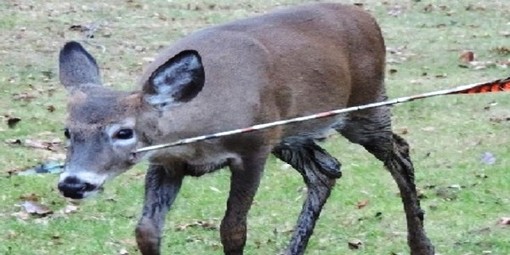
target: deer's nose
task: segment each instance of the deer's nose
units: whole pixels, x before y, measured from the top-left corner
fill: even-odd
[[[58,188],[62,194],[66,197],[74,199],[80,199],[84,198],[84,196],[85,192],[89,192],[94,190],[97,189],[97,186],[83,181],[73,176],[68,176],[63,180],[59,182],[58,187]]]

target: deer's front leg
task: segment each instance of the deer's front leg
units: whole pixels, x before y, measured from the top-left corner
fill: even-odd
[[[174,174],[178,171],[170,171],[161,166],[151,165],[148,170],[145,181],[145,197],[142,215],[136,228],[136,240],[141,253],[144,255],[159,255],[162,231],[164,225],[165,217],[176,197],[182,184],[183,174]]]
[[[221,239],[225,254],[230,255],[238,255],[243,254],[243,250],[246,242],[247,222],[247,215],[250,208],[259,185],[264,166],[268,153],[262,153],[260,154],[243,158],[241,162],[235,162],[230,165],[231,173],[231,186],[225,215],[221,223],[220,229]]]

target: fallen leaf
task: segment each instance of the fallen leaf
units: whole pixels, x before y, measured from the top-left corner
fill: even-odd
[[[94,22],[93,23],[85,24],[79,24],[71,25],[69,28],[69,30],[73,31],[77,31],[81,33],[87,38],[94,38],[94,34],[101,28],[102,24]]]
[[[5,143],[12,145],[21,145],[22,143],[20,139],[8,139],[4,141],[6,142]]]
[[[176,228],[176,231],[183,231],[189,228],[194,228],[199,227],[203,228],[207,230],[217,230],[218,228],[216,223],[212,221],[206,221],[198,220],[198,221],[191,223],[178,225]]]
[[[367,206],[369,202],[369,200],[367,199],[360,201],[357,203],[357,208],[360,209],[361,209]]]
[[[491,117],[490,116],[489,121],[497,123],[500,123],[504,121],[510,121],[510,117]]]
[[[56,151],[60,149],[59,147],[62,143],[61,139],[56,138],[49,141],[34,139],[26,139],[23,144],[26,147],[40,149],[44,149],[52,151]]]
[[[12,214],[10,214],[14,217],[20,220],[21,220],[25,221],[30,219],[30,214],[25,211],[21,211],[17,212]]]
[[[417,195],[419,199],[423,199],[427,198],[427,196],[423,190],[419,188],[417,188]]]
[[[409,133],[409,131],[407,127],[403,127],[401,128],[397,128],[396,131],[398,134],[405,135]]]
[[[499,55],[505,55],[503,56],[510,55],[510,48],[503,46],[500,46],[490,49],[490,51]]]
[[[423,9],[424,12],[428,13],[432,12],[435,8],[436,7],[432,4],[427,4],[429,5],[426,5]]]
[[[483,70],[489,68],[496,67],[497,65],[495,62],[491,61],[473,61],[468,64],[475,70]]]
[[[498,221],[498,225],[506,226],[510,226],[510,217],[503,217]]]
[[[389,15],[395,17],[399,16],[403,13],[404,7],[400,5],[397,5],[390,7],[387,12],[388,14]]]
[[[47,206],[37,202],[33,201],[25,201],[21,203],[21,207],[25,210],[25,212],[32,215],[41,216],[43,217],[53,213],[53,211],[48,207]]]
[[[458,190],[462,190],[463,186],[462,186],[458,184],[451,184],[453,185],[449,185],[448,188]]]
[[[21,118],[9,116],[7,119],[7,124],[9,128],[14,128],[21,120]]]
[[[505,37],[510,37],[510,31],[500,31],[499,34]]]
[[[475,56],[473,51],[465,51],[460,54],[459,59],[462,63],[467,64],[475,60]]]
[[[69,204],[64,207],[63,212],[66,214],[70,214],[75,212],[79,210],[78,209],[79,207],[75,205]]]
[[[466,11],[486,11],[486,7],[481,6],[472,4],[468,4],[465,8]]]
[[[422,131],[431,132],[435,131],[435,128],[430,126],[425,127],[421,128]]]
[[[37,140],[27,139],[24,141],[24,145],[27,147],[42,149],[47,149],[48,147],[48,143],[43,141]]]
[[[348,241],[348,245],[349,249],[356,250],[361,248],[363,244],[364,243],[360,240],[358,239],[355,239]]]
[[[36,96],[32,94],[24,92],[22,93],[16,93],[12,94],[12,96],[13,100],[18,101],[24,101],[29,102],[34,99],[36,98]]]

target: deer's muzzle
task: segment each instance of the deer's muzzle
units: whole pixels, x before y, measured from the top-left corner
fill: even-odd
[[[68,176],[59,182],[58,187],[58,188],[62,194],[66,197],[74,199],[81,199],[85,197],[86,193],[94,191],[98,188],[96,185],[83,181],[74,176]]]

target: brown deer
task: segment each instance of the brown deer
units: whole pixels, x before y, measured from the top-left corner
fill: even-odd
[[[410,253],[414,255],[434,255],[434,250],[423,228],[424,213],[420,207],[414,181],[414,171],[406,141],[392,132],[389,107],[383,107],[354,112],[338,116],[170,148],[148,153],[135,153],[136,149],[144,146],[174,141],[178,139],[228,130],[340,108],[366,104],[384,100],[385,47],[380,29],[373,18],[358,7],[335,4],[315,4],[285,9],[260,16],[200,30],[180,40],[166,50],[150,65],[141,79],[141,89],[131,92],[121,92],[102,86],[98,67],[93,57],[77,42],[68,42],[60,52],[60,81],[69,91],[70,96],[65,134],[70,141],[65,168],[57,187],[65,197],[81,199],[98,190],[106,181],[124,172],[143,158],[148,158],[150,164],[146,177],[146,189],[143,213],[136,229],[136,238],[141,254],[160,254],[160,246],[165,217],[178,193],[184,176],[200,176],[228,166],[231,172],[231,186],[225,215],[219,228],[225,254],[243,254],[247,229],[247,215],[260,182],[266,160],[272,154],[293,167],[301,174],[307,186],[307,195],[290,243],[284,254],[303,254],[316,222],[337,178],[341,175],[339,162],[319,146],[316,141],[325,138],[327,130],[336,130],[350,141],[361,145],[383,163],[395,180],[400,190],[406,216]]]

